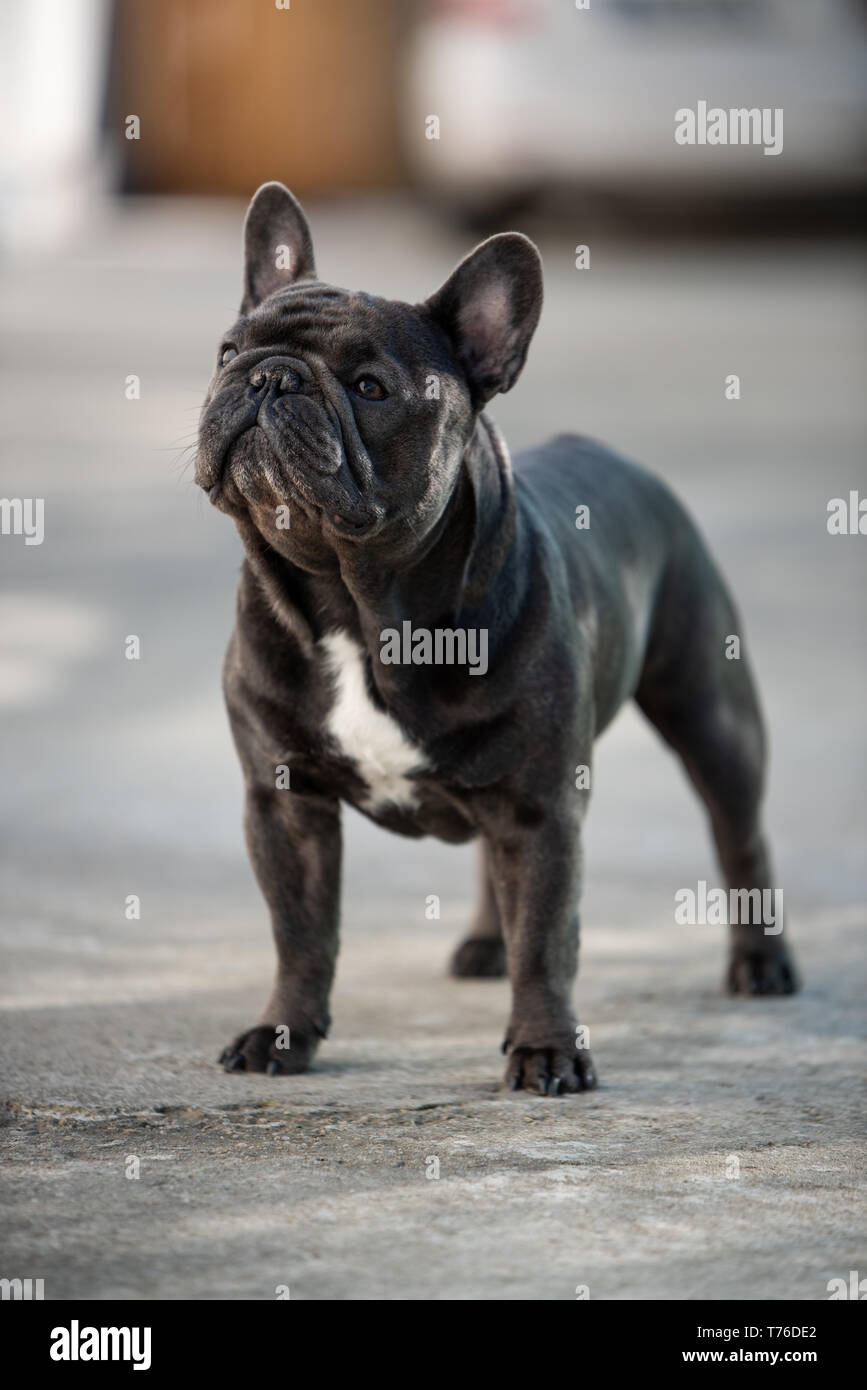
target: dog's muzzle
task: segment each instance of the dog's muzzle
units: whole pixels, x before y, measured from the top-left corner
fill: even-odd
[[[278,356],[257,363],[250,371],[248,378],[251,391],[258,400],[257,423],[267,436],[278,457],[285,459],[290,454],[298,466],[324,476],[336,474],[344,463],[340,424],[335,411],[321,393],[309,367],[301,360]]]

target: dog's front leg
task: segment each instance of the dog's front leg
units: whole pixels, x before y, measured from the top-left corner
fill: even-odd
[[[571,993],[577,966],[581,854],[579,818],[572,809],[561,808],[561,814],[546,813],[540,825],[517,827],[489,838],[490,858],[505,940],[508,972],[512,989],[512,1010],[503,1047],[509,1054],[505,1080],[510,1090],[525,1089],[551,1095],[593,1088],[597,1084],[593,1065],[573,1011]]]
[[[305,1070],[320,1040],[326,1035],[330,1020],[329,999],[338,950],[341,837],[339,802],[322,797],[299,795],[287,790],[251,788],[247,792],[245,824],[248,851],[262,892],[269,906],[278,961],[275,984],[259,1024],[241,1034],[220,1056],[225,1069],[296,1073]]]

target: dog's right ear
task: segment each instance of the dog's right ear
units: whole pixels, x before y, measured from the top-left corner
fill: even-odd
[[[279,182],[270,182],[261,186],[254,195],[246,216],[244,230],[244,290],[241,308],[242,315],[248,313],[271,294],[298,280],[316,277],[311,236],[306,218],[298,202],[287,188]]]

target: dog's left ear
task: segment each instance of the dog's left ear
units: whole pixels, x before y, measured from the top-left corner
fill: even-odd
[[[287,188],[279,182],[270,182],[261,186],[254,195],[247,213],[244,229],[245,262],[244,267],[244,289],[241,314],[248,313],[271,294],[300,279],[316,277],[311,237],[306,217],[298,202]]]
[[[535,244],[518,232],[495,235],[481,244],[460,264],[441,288],[424,305],[449,337],[468,378],[476,405],[484,405],[493,395],[510,390],[519,376],[541,311],[543,292],[541,259]]]

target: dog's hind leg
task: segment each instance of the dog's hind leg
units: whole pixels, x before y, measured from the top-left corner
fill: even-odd
[[[456,978],[501,978],[506,972],[505,950],[500,916],[494,892],[489,861],[489,852],[486,841],[482,841],[480,847],[480,864],[481,898],[476,916],[468,935],[459,943],[450,960],[449,973]]]
[[[731,994],[790,994],[798,988],[797,974],[785,940],[770,857],[761,822],[766,756],[764,728],[756,692],[742,642],[738,615],[707,555],[702,553],[689,568],[689,583],[663,593],[635,701],[678,755],[706,806],[730,903],[737,902],[739,921],[730,926],[731,951],[726,983]]]

